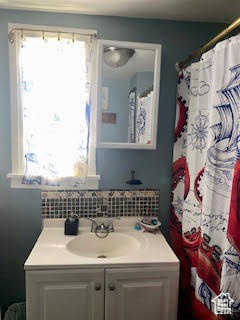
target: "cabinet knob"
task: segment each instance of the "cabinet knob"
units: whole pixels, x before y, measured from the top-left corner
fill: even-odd
[[[97,291],[101,290],[101,284],[100,283],[96,283],[95,286],[95,290]]]
[[[114,291],[115,289],[115,284],[114,283],[110,283],[109,286],[109,290]]]

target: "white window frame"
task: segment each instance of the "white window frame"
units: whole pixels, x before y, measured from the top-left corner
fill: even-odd
[[[10,179],[12,188],[21,188],[40,189],[45,190],[49,189],[53,190],[62,189],[63,187],[44,186],[35,184],[33,185],[22,184],[23,172],[24,172],[23,151],[23,134],[22,111],[21,101],[20,96],[21,92],[20,88],[18,68],[19,62],[18,57],[20,41],[14,41],[13,43],[9,42],[9,62],[10,84],[10,94],[11,116],[11,166],[11,173],[7,174],[7,178]],[[100,177],[101,176],[96,174],[96,124],[97,118],[96,105],[97,101],[96,96],[97,85],[96,80],[96,65],[94,65],[92,70],[94,70],[92,79],[91,102],[90,139],[89,148],[88,174],[84,183],[76,188],[63,188],[66,189],[98,189]],[[48,31],[76,33],[91,35],[97,35],[97,31],[95,30],[70,28],[66,28],[50,26],[44,26],[24,24],[16,24],[8,23],[8,32],[16,28],[22,29],[41,30]],[[94,53],[95,57],[92,61],[96,61],[96,43],[95,45]]]

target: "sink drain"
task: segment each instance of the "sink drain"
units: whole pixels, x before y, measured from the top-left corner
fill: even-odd
[[[108,257],[104,255],[100,255],[96,258],[106,258]]]

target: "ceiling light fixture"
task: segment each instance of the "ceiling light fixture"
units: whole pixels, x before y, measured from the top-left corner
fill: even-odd
[[[109,47],[105,47],[104,50],[104,56],[103,54],[104,61],[108,66],[115,67],[115,68],[120,67],[126,64],[133,55],[134,55],[135,51],[134,49],[128,48],[123,48]]]

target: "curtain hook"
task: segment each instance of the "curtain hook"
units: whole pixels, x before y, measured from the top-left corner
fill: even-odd
[[[72,35],[72,42],[74,42],[75,41],[74,36],[74,32]]]
[[[60,41],[61,32],[58,32],[58,41]]]
[[[42,33],[42,39],[45,40],[45,35],[43,30]]]
[[[21,29],[21,40],[23,40],[23,29]]]
[[[11,30],[8,35],[9,41],[10,43],[14,43],[15,36],[14,31],[15,30]]]

